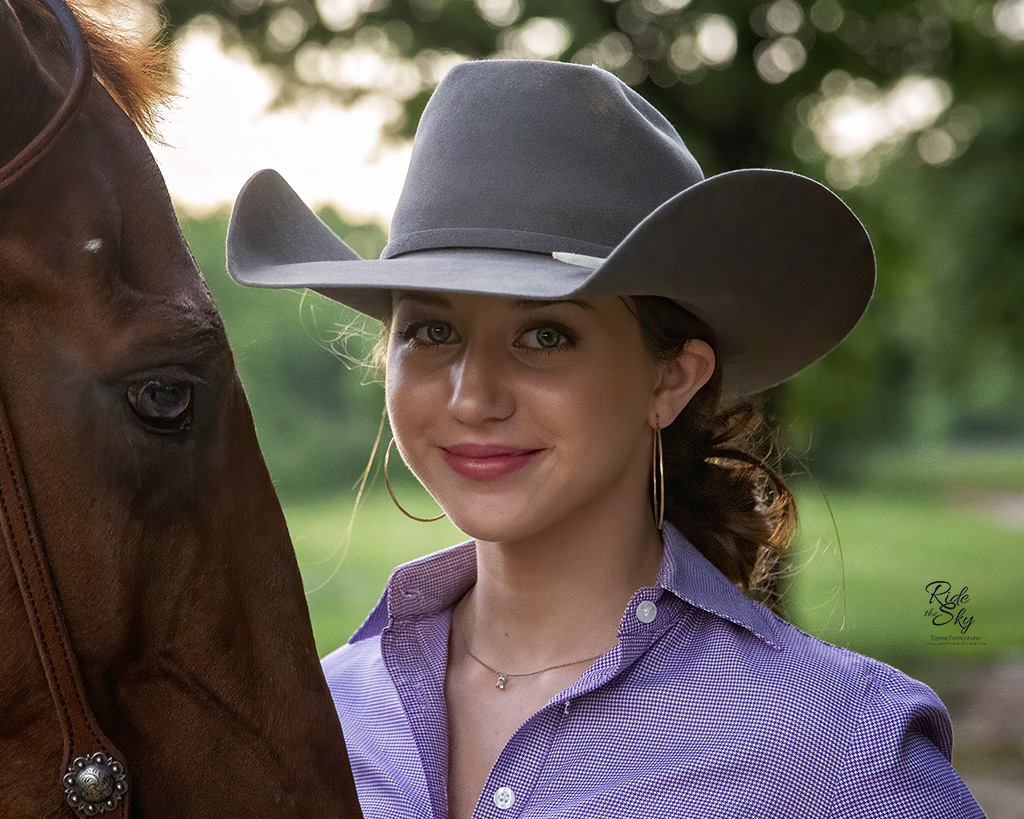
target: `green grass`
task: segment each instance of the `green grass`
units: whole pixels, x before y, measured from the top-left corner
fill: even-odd
[[[902,666],[923,664],[936,659],[980,660],[1024,650],[1024,620],[1018,607],[1019,591],[1024,583],[1024,533],[998,524],[985,512],[967,504],[955,494],[944,496],[930,491],[916,492],[890,490],[827,491],[835,523],[821,494],[801,493],[801,522],[786,602],[791,619],[803,629],[824,639]],[[967,586],[970,599],[962,606],[973,621],[965,633],[952,624],[937,627],[925,613],[930,607],[926,585],[935,580],[948,581],[956,592]],[[974,636],[978,641],[949,643],[934,641],[933,637]]]
[[[822,638],[904,667],[937,661],[978,661],[1024,651],[1024,620],[1019,607],[1019,591],[1024,585],[1024,532],[999,526],[985,513],[967,504],[959,492],[942,492],[934,482],[927,488],[908,489],[906,484],[887,483],[880,489],[830,490],[826,494],[835,518],[835,529],[822,493],[812,490],[800,491],[801,525],[784,603],[789,618],[802,628]],[[350,543],[344,547],[353,496],[336,501],[287,505],[286,511],[306,585],[319,651],[324,654],[348,639],[377,600],[394,566],[464,539],[447,521],[425,524],[406,519],[391,504],[382,486],[375,486],[356,518]],[[946,580],[958,590],[968,586],[967,614],[974,618],[966,636],[977,636],[984,645],[938,644],[930,638],[961,633],[952,626],[936,627],[925,614],[929,598],[924,585],[934,580]],[[409,487],[409,506],[426,515],[433,508],[429,499]]]
[[[902,450],[892,448],[875,452],[863,457],[860,470],[874,488],[902,492],[937,492],[941,493],[1010,491],[1024,494],[1024,446],[1019,442],[1007,441],[997,444],[954,447],[948,444],[920,445]]]

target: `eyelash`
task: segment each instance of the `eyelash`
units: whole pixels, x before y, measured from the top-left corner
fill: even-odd
[[[446,342],[432,342],[422,341],[417,337],[420,331],[427,327],[434,325],[445,325],[454,335],[454,330],[445,322],[437,320],[428,320],[410,322],[402,326],[395,331],[395,336],[399,339],[413,347],[430,348],[435,348],[441,346],[445,346]]]
[[[528,347],[516,344],[519,348],[529,353],[550,354],[572,350],[577,346],[578,341],[574,333],[562,325],[556,323],[548,322],[546,323],[538,323],[524,330],[519,334],[518,338],[542,330],[552,330],[561,336],[560,342],[552,347]]]
[[[552,322],[538,322],[521,330],[517,336],[516,347],[528,353],[535,354],[550,354],[567,351],[576,348],[578,341],[576,335],[563,325]],[[431,342],[421,340],[418,336],[423,329],[432,325],[445,325],[453,335],[457,335],[448,323],[440,320],[427,320],[410,322],[396,329],[395,336],[405,343],[413,347],[431,349],[447,346],[451,342]],[[559,334],[561,341],[553,347],[528,346],[520,344],[518,340],[531,333],[541,330],[551,330]]]

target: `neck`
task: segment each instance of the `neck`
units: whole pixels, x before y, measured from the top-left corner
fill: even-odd
[[[524,671],[602,653],[614,646],[625,606],[638,588],[655,584],[663,544],[648,510],[644,506],[637,515],[625,519],[620,515],[580,515],[581,520],[566,521],[528,538],[512,542],[477,542],[477,584],[456,610],[454,626],[473,653],[489,663],[498,661]]]

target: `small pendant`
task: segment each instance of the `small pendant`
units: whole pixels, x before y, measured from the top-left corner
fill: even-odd
[[[505,683],[507,679],[508,674],[498,674],[496,682],[496,688],[503,690],[505,689]]]

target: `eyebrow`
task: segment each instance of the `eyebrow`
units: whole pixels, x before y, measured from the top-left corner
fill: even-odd
[[[571,299],[538,300],[532,299],[521,299],[514,302],[515,309],[524,310],[540,309],[565,304],[571,304],[583,309],[592,311],[596,309],[593,304],[581,300]]]

